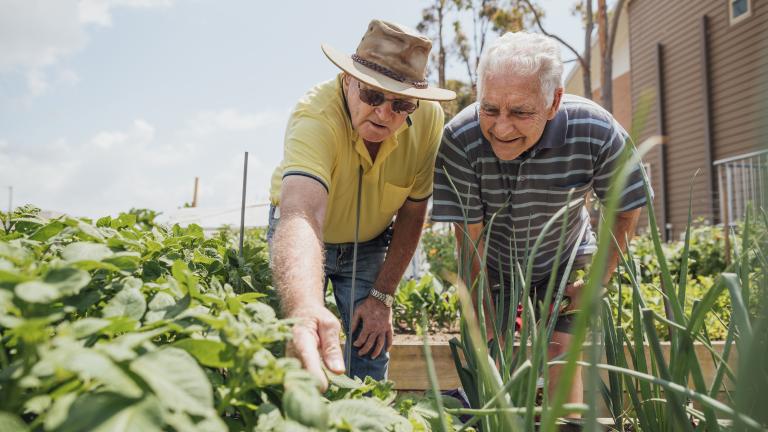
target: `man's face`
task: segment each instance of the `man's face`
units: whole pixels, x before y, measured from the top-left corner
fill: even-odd
[[[512,160],[535,145],[541,137],[547,122],[556,116],[563,89],[558,89],[551,105],[547,106],[541,95],[540,84],[537,75],[521,76],[510,73],[496,73],[486,75],[483,85],[479,111],[480,125],[483,134],[490,143],[495,154],[501,160]]]
[[[392,104],[390,100],[403,97],[384,92],[387,101],[378,106],[371,106],[360,99],[360,88],[370,88],[352,77],[347,75],[344,80],[344,84],[346,91],[347,101],[353,127],[359,134],[362,139],[368,142],[377,143],[382,142],[394,134],[403,124],[409,114],[405,112],[400,113],[392,111]]]

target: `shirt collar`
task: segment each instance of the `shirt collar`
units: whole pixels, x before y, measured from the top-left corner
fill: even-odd
[[[533,152],[537,152],[543,149],[549,149],[559,147],[565,144],[567,134],[568,120],[567,111],[561,101],[559,109],[555,116],[552,120],[547,121],[546,125],[541,137],[538,142],[534,147]]]

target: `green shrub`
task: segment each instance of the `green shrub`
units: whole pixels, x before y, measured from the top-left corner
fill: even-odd
[[[381,429],[409,430],[420,421],[416,411],[407,411],[408,419],[393,408],[395,396],[391,383],[363,382],[335,376],[328,394],[320,395],[313,379],[295,359],[284,355],[293,322],[280,319],[267,301],[273,301],[262,231],[249,231],[241,258],[235,248],[234,233],[223,231],[208,239],[198,225],[165,227],[155,224],[152,212],[132,212],[93,221],[66,217],[46,221],[35,208],[25,207],[11,215],[0,214],[4,227],[0,238],[0,429],[76,431],[95,430],[187,431],[260,430],[358,430],[373,422]]]

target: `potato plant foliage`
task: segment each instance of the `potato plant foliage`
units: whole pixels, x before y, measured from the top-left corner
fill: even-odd
[[[152,213],[136,211],[93,221],[64,217],[49,221],[38,216],[38,210],[27,206],[3,217],[0,237],[0,430],[104,431],[337,430],[429,430],[433,415],[429,402],[396,401],[391,383],[361,382],[336,376],[327,395],[320,395],[311,378],[294,359],[283,355],[292,323],[278,318],[272,305],[275,297],[270,284],[265,246],[257,231],[247,240],[243,259],[233,247],[233,237],[223,232],[208,239],[198,225],[166,227],[154,224]]]

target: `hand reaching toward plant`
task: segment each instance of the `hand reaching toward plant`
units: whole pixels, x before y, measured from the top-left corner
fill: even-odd
[[[299,359],[303,365],[321,384],[321,390],[325,391],[328,386],[328,381],[323,368],[323,364],[332,372],[339,374],[344,373],[345,369],[343,357],[339,342],[340,326],[338,319],[326,308],[322,306],[317,306],[304,309],[299,309],[292,312],[290,316],[301,320],[292,328],[293,338],[288,347],[288,354]]]
[[[359,355],[365,355],[371,353],[371,358],[376,358],[381,354],[388,351],[393,341],[392,314],[392,310],[380,301],[372,297],[368,297],[359,305],[355,308],[355,312],[352,318],[351,334],[354,334],[358,326],[362,323],[362,330],[360,334],[353,344],[355,347],[359,348]]]

